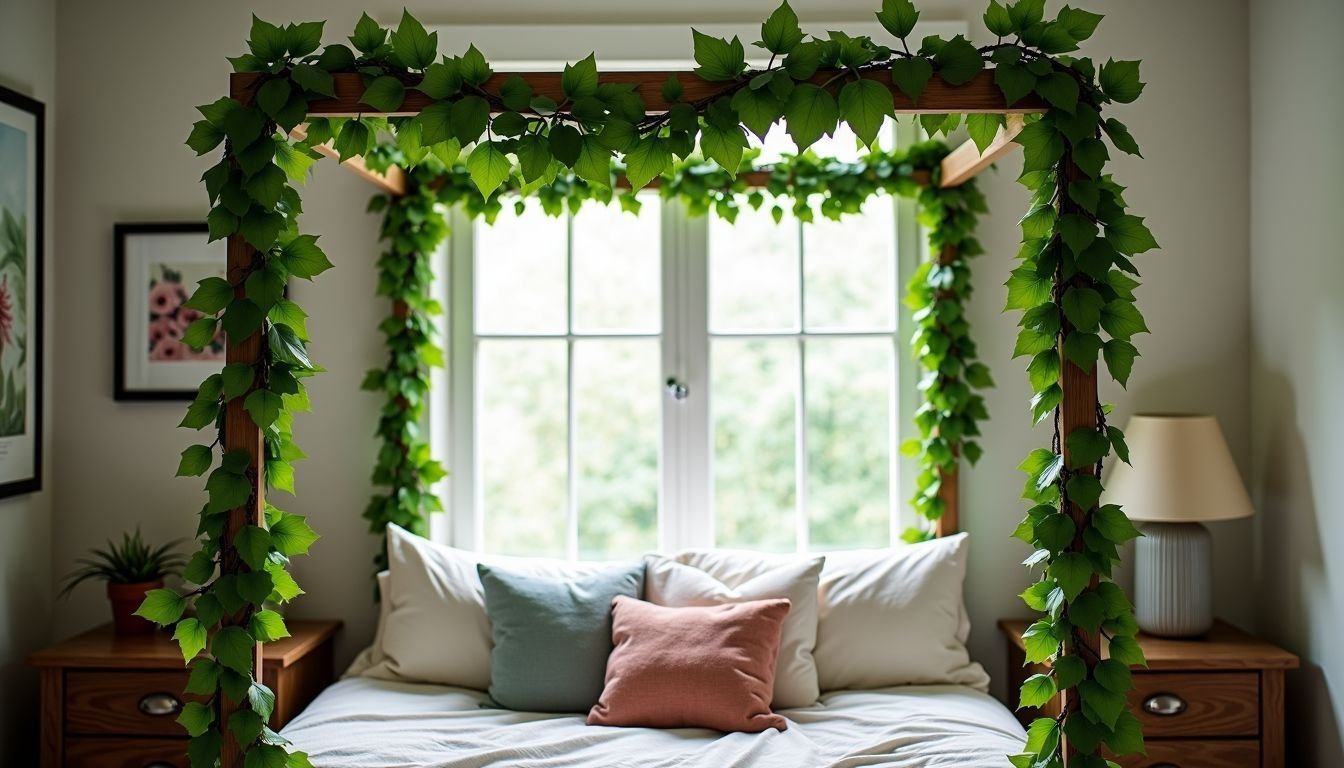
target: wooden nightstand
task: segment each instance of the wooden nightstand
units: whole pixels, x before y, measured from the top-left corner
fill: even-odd
[[[120,638],[106,625],[31,654],[28,662],[41,670],[42,768],[187,768],[186,735],[176,722],[188,676],[178,646],[167,633]],[[291,637],[264,646],[262,681],[277,694],[271,725],[277,731],[296,715],[333,679],[333,637],[342,624],[338,621],[288,621]]]
[[[1138,641],[1149,663],[1148,669],[1135,668],[1129,707],[1143,724],[1148,756],[1128,756],[1117,761],[1127,768],[1282,768],[1284,764],[1284,671],[1298,667],[1297,656],[1219,621],[1207,636],[1192,640],[1176,640],[1139,635]],[[1008,640],[1008,684],[1010,699],[1015,699],[1023,679],[1041,670],[1040,665],[1023,666],[1024,652],[1021,635],[1030,622],[1023,620],[1001,620],[998,625]],[[1024,724],[1042,714],[1053,715],[1059,712],[1059,698],[1039,710],[1019,710],[1018,715]]]

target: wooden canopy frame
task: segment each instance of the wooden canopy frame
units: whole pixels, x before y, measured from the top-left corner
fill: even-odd
[[[1047,112],[1047,104],[1033,93],[1008,106],[990,68],[963,85],[952,86],[935,76],[916,104],[897,87],[886,70],[863,71],[861,75],[891,90],[897,115],[967,113],[1006,114],[1008,118],[984,153],[969,141],[951,152],[941,163],[940,186],[951,187],[964,183],[1018,146],[1012,141],[1024,125],[1023,114]],[[222,552],[220,572],[225,575],[247,572],[248,568],[236,550],[234,536],[247,525],[265,525],[265,479],[263,434],[244,408],[244,397],[227,401],[224,424],[224,450],[246,452],[250,462],[245,475],[252,486],[249,503],[229,512],[228,538]],[[309,117],[364,117],[413,115],[434,102],[412,86],[418,82],[411,76],[402,108],[393,113],[379,113],[360,102],[365,86],[360,75],[351,73],[334,74],[334,97],[309,102]],[[690,71],[642,71],[603,74],[603,81],[634,85],[646,104],[646,115],[663,114],[671,105],[661,96],[664,82],[673,77],[681,83],[685,102],[695,102],[721,94],[723,84],[706,81]],[[1097,368],[1083,372],[1060,351],[1062,400],[1058,410],[1059,434],[1068,435],[1076,428],[1094,426],[1098,405]],[[228,236],[227,257],[228,276],[238,298],[246,296],[243,282],[259,254],[239,232]],[[492,75],[482,89],[497,96],[505,77],[521,77],[536,95],[564,100],[559,72],[525,72]],[[397,167],[381,173],[370,170],[358,157],[343,164],[387,193],[405,194],[405,174]],[[941,492],[947,508],[934,533],[940,537],[955,532],[959,526],[956,473],[944,478]],[[226,362],[255,366],[263,360],[263,336],[259,331],[241,342],[228,344]],[[233,74],[230,79],[230,97],[245,105],[252,104],[261,75]],[[222,768],[243,768],[242,750],[226,728],[221,756]],[[1071,512],[1081,531],[1088,513],[1075,504]],[[222,702],[221,721],[236,708],[227,701]],[[1071,177],[1080,172],[1068,160],[1062,170]],[[260,670],[262,661],[259,644],[253,658],[254,669]],[[822,85],[830,74],[820,71],[811,81]],[[957,254],[944,251],[938,258],[948,261]],[[335,156],[334,148],[318,149],[324,155]],[[765,181],[748,174],[748,183]],[[1061,447],[1068,462],[1069,446]]]

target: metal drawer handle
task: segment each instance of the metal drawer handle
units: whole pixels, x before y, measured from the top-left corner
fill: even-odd
[[[1168,693],[1157,693],[1143,701],[1143,709],[1150,714],[1161,716],[1174,716],[1183,713],[1187,707],[1186,702],[1177,695]],[[1152,768],[1164,768],[1159,765]],[[1176,765],[1169,768],[1178,768]]]
[[[144,714],[156,717],[169,716],[179,714],[182,709],[182,702],[173,695],[168,693],[159,692],[145,695],[138,701],[138,710]],[[157,768],[158,764],[151,764],[148,768]]]

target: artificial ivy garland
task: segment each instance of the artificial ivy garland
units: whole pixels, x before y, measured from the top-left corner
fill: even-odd
[[[1025,633],[1029,661],[1054,661],[1054,669],[1023,684],[1022,704],[1039,705],[1061,690],[1071,691],[1061,715],[1032,723],[1025,753],[1011,758],[1018,768],[1061,766],[1066,735],[1072,768],[1105,767],[1101,745],[1118,755],[1143,750],[1139,722],[1124,710],[1130,664],[1141,663],[1131,605],[1109,578],[1120,544],[1137,534],[1118,507],[1099,506],[1101,461],[1112,451],[1125,458],[1123,437],[1098,408],[1091,425],[1062,434],[1060,376],[1075,369],[1089,376],[1102,356],[1111,375],[1124,384],[1137,353],[1130,338],[1147,330],[1134,304],[1131,256],[1157,246],[1141,219],[1126,212],[1121,188],[1104,173],[1107,145],[1137,155],[1138,147],[1121,122],[1100,116],[1104,105],[1134,101],[1142,91],[1137,62],[1094,63],[1067,55],[1094,32],[1101,16],[1066,7],[1046,21],[1043,0],[991,1],[983,20],[998,42],[978,49],[963,38],[926,38],[912,51],[908,39],[920,15],[908,0],[884,0],[878,19],[900,48],[841,33],[808,40],[786,2],[763,23],[758,45],[772,54],[766,70],[749,70],[742,43],[692,32],[698,76],[724,85],[707,98],[683,102],[679,80],[670,80],[661,94],[673,107],[650,117],[635,87],[601,82],[593,56],[564,68],[561,102],[537,95],[516,75],[487,90],[493,71],[478,49],[439,59],[436,38],[407,12],[396,30],[385,30],[365,14],[346,44],[321,45],[323,22],[276,26],[254,18],[248,53],[231,60],[237,72],[258,73],[255,90],[243,101],[226,98],[204,106],[187,142],[200,155],[225,144],[224,158],[203,175],[212,208],[208,218],[212,240],[234,235],[256,251],[250,264],[223,279],[203,280],[190,305],[206,314],[184,340],[201,347],[222,327],[232,348],[256,347],[255,364],[232,363],[205,381],[182,426],[216,429],[217,439],[185,450],[178,474],[209,475],[199,531],[201,546],[187,572],[188,594],[162,589],[148,594],[139,614],[174,629],[192,671],[189,691],[207,699],[187,705],[179,719],[192,737],[188,751],[194,768],[215,765],[228,732],[250,768],[310,765],[266,726],[275,700],[253,670],[256,643],[285,636],[283,620],[265,605],[301,593],[284,566],[317,538],[303,519],[267,505],[238,530],[228,530],[232,511],[263,508],[252,490],[259,469],[270,488],[292,488],[292,462],[301,457],[290,433],[293,413],[308,407],[301,379],[318,371],[307,355],[303,311],[283,297],[290,277],[310,279],[331,266],[312,236],[300,234],[298,184],[315,158],[312,146],[332,139],[342,158],[367,154],[383,129],[395,131],[402,146],[452,163],[470,145],[464,165],[481,194],[488,195],[517,173],[525,190],[543,188],[567,169],[594,185],[611,185],[611,159],[623,155],[629,184],[637,190],[696,149],[734,175],[747,145],[744,128],[760,135],[779,119],[803,151],[843,120],[868,144],[895,106],[891,91],[872,78],[883,72],[915,102],[934,76],[951,85],[968,83],[990,63],[1008,105],[1034,92],[1051,106],[1015,139],[1025,148],[1023,183],[1033,191],[1033,208],[1023,220],[1022,264],[1009,280],[1009,308],[1023,311],[1017,354],[1030,356],[1036,417],[1056,416],[1055,444],[1027,458],[1027,496],[1035,503],[1017,533],[1036,548],[1027,563],[1044,571],[1023,599],[1046,615]],[[358,72],[364,80],[363,102],[378,113],[396,112],[411,86],[433,101],[415,117],[364,118],[313,124],[305,142],[290,142],[288,132],[306,120],[309,104],[335,95],[333,73]],[[238,397],[264,437],[264,463],[255,470],[246,451],[226,451],[213,472],[228,403]],[[966,125],[977,145],[986,146],[1004,120],[1001,115],[970,115]],[[921,116],[929,133],[949,131],[961,121],[954,115]],[[1110,658],[1101,659],[1098,632],[1110,639]]]

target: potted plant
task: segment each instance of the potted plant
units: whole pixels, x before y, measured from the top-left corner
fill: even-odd
[[[67,576],[60,597],[65,598],[81,583],[87,580],[100,580],[106,582],[106,590],[112,609],[115,634],[121,635],[153,633],[155,625],[134,614],[148,590],[164,587],[164,577],[178,573],[185,563],[185,559],[174,550],[180,539],[152,548],[144,542],[138,527],[133,534],[124,534],[120,544],[109,540],[105,548],[90,549],[90,556],[75,561],[80,567]]]

